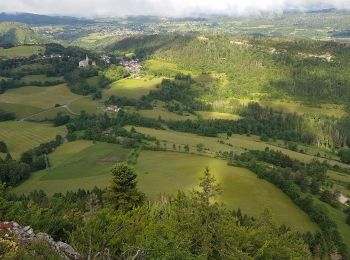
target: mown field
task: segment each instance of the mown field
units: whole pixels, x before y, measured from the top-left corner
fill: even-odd
[[[7,57],[11,58],[16,57],[29,57],[32,55],[42,53],[44,52],[45,48],[41,46],[33,45],[22,45],[24,46],[19,46],[6,49],[0,49],[0,57]]]
[[[231,208],[241,208],[244,212],[255,216],[261,213],[265,208],[269,209],[277,222],[289,225],[299,230],[313,230],[317,228],[302,211],[293,204],[291,200],[275,187],[267,182],[258,178],[248,170],[229,166],[223,161],[216,159],[195,155],[171,152],[164,152],[142,151],[135,166],[138,176],[139,188],[151,199],[157,199],[162,193],[173,194],[180,190],[188,191],[197,186],[205,166],[209,167],[223,187],[223,193],[219,200],[224,202]],[[114,163],[121,160],[125,160],[131,151],[114,144],[100,143],[94,144],[90,141],[78,141],[64,144],[49,156],[52,165],[50,169],[35,173],[25,182],[15,189],[18,194],[27,193],[35,189],[42,189],[51,195],[56,192],[61,192],[83,188],[91,189],[95,186],[106,187],[111,177],[109,170]]]
[[[62,81],[64,80],[63,77],[49,77],[45,75],[37,74],[39,75],[28,75],[21,78],[21,82],[22,81],[27,84],[30,84],[32,82],[40,82],[44,84],[45,82]]]
[[[23,152],[37,146],[42,143],[54,140],[56,135],[64,135],[66,132],[65,127],[56,128],[49,125],[29,122],[11,121],[5,122],[0,122],[0,140],[5,141],[13,158],[18,159]]]
[[[226,136],[216,137],[208,137],[187,133],[183,133],[170,130],[160,130],[142,127],[135,127],[136,131],[151,136],[155,137],[160,141],[165,141],[161,143],[168,149],[172,149],[173,144],[177,145],[189,145],[190,152],[197,153],[197,144],[203,144],[208,150],[204,152],[208,155],[214,156],[216,152],[224,151],[240,153],[249,150],[264,150],[267,146],[271,149],[278,150],[286,154],[292,158],[305,162],[309,162],[314,159],[319,159],[324,160],[323,158],[319,158],[313,155],[297,152],[278,146],[271,142],[265,142],[260,140],[258,136],[250,136],[234,134],[228,140]],[[334,165],[339,165],[343,167],[349,167],[349,166],[334,160],[326,159],[325,160]]]
[[[66,84],[60,84],[60,85],[44,87],[28,86],[15,89],[11,89],[0,95],[0,109],[10,112],[14,112],[20,119],[24,118],[36,121],[41,121],[54,118],[58,112],[64,112],[73,116],[80,113],[81,111],[85,111],[89,113],[95,113],[103,110],[104,104],[100,102],[92,100],[91,97],[85,97],[72,93]],[[41,75],[31,75],[26,79],[35,81],[40,79],[45,80]],[[58,103],[61,107],[55,107]]]
[[[130,98],[137,98],[137,99],[144,95],[147,95],[151,90],[156,88],[157,85],[161,82],[161,78],[145,79],[139,79],[125,78],[127,79],[122,79],[111,84],[109,88],[104,90],[103,94],[105,95],[103,96],[109,96],[114,95],[123,97],[124,96]]]
[[[31,106],[45,109],[53,107],[57,104],[65,104],[74,100],[81,97],[79,95],[73,94],[65,84],[60,85],[47,87],[37,87],[31,86],[8,90],[4,94],[0,95],[0,103],[7,103],[27,105]]]
[[[201,118],[210,120],[211,119],[216,119],[233,120],[237,120],[241,118],[240,116],[234,114],[226,113],[217,112],[205,111],[196,111],[196,114]]]
[[[193,76],[197,75],[198,73],[189,70],[181,69],[174,63],[162,60],[150,59],[145,62],[144,66],[147,73],[152,74],[158,76],[163,76],[172,77],[179,73],[186,74],[190,74]]]

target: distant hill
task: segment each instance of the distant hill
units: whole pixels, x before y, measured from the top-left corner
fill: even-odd
[[[40,36],[35,33],[32,29],[27,26],[23,24],[10,22],[2,22],[4,23],[0,23],[0,47],[9,47],[24,44],[33,44],[37,43],[42,42],[42,40]]]
[[[61,16],[53,16],[43,15],[28,13],[13,13],[15,14],[7,13],[0,13],[0,22],[16,22],[28,24],[33,25],[74,25],[90,23],[94,23],[94,21],[93,20],[83,19],[73,17]]]

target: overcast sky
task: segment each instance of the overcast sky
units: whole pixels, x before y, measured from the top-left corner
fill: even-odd
[[[246,15],[266,13],[279,13],[286,9],[325,8],[334,8],[350,10],[350,0],[0,0],[0,12],[26,12],[42,14],[70,15],[83,17],[98,16],[147,15],[170,16],[186,16],[202,14]]]

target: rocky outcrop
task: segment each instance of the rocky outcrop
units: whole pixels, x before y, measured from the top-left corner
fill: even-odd
[[[81,255],[77,252],[68,244],[61,241],[55,242],[48,234],[44,233],[39,233],[35,234],[32,228],[28,226],[21,226],[15,222],[0,222],[0,230],[6,231],[8,236],[15,235],[17,240],[22,244],[30,244],[37,241],[43,241],[47,242],[50,246],[52,248],[56,251],[61,255],[63,259],[76,260],[82,259]]]

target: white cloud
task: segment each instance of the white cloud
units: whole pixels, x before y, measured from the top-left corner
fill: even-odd
[[[254,14],[259,14],[264,12],[275,13],[279,13],[284,10],[292,8],[302,9],[309,8],[327,8],[350,9],[350,0],[0,0],[0,12],[28,12],[44,14],[77,15],[75,16],[93,16],[97,15],[102,16],[111,15],[148,15],[171,16],[185,16],[203,14],[247,15]]]

